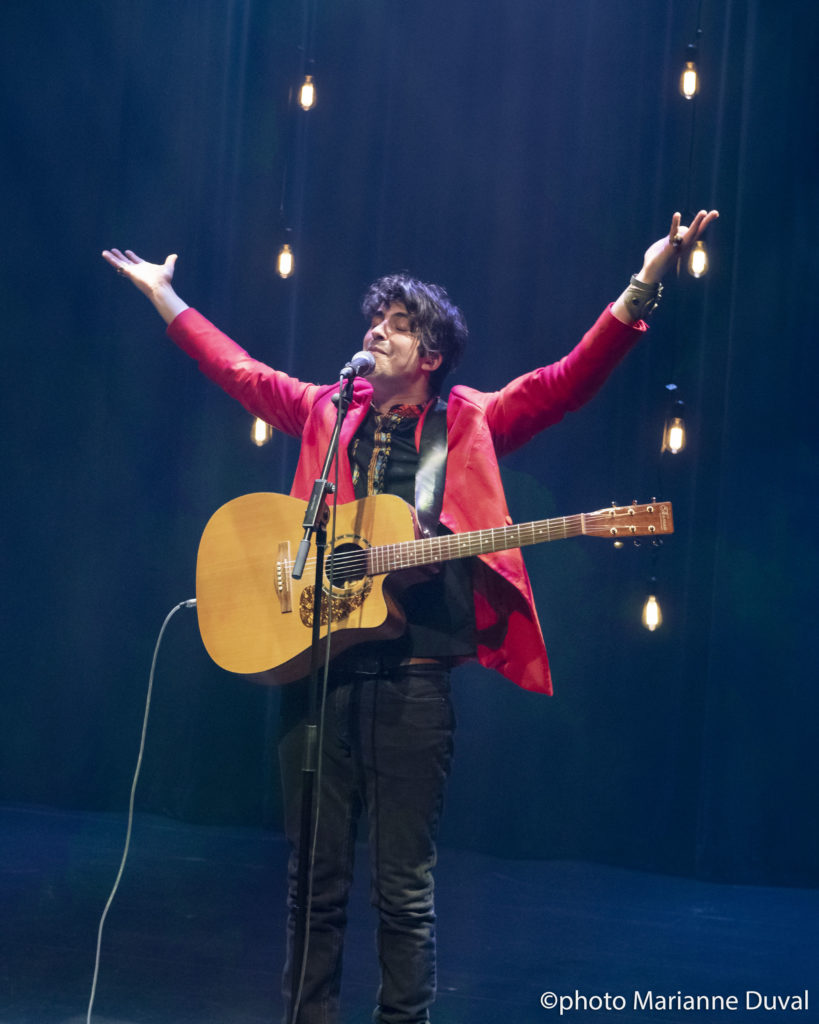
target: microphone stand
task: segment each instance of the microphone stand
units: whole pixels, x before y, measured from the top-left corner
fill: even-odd
[[[354,375],[343,374],[340,380],[338,393],[332,400],[338,404],[338,414],[320,477],[315,481],[302,524],[305,532],[297,553],[292,573],[292,579],[300,579],[304,570],[313,534],[316,539],[316,553],[310,670],[302,768],[302,793],[296,893],[294,910],[295,924],[291,964],[291,988],[288,1024],[297,1024],[299,1009],[301,982],[307,948],[310,863],[316,775],[318,764],[318,721],[321,705],[319,694],[319,673],[321,662],[320,628],[326,539],[326,526],[329,516],[327,497],[336,490],[329,478],[329,471],[337,453],[341,429],[352,395]],[[328,601],[332,596],[332,581]]]

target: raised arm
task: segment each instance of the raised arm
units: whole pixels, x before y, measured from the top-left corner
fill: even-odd
[[[690,226],[681,226],[681,213],[674,213],[668,235],[653,243],[645,252],[642,268],[635,276],[638,285],[632,283],[618,298],[612,306],[612,314],[625,324],[634,322],[642,316],[639,304],[631,301],[639,295],[639,283],[652,287],[660,283],[664,275],[678,259],[686,259],[691,249],[710,223],[720,215],[715,209],[709,212],[702,210],[694,217]]]
[[[646,251],[642,268],[629,286],[610,308],[604,311],[575,348],[560,360],[520,376],[495,393],[480,396],[498,454],[505,454],[525,443],[541,430],[559,421],[567,413],[580,407],[598,391],[616,365],[636,343],[646,329],[641,314],[646,313],[656,301],[658,285],[662,277],[677,260],[685,257],[710,222],[718,217],[717,211],[700,211],[688,227],[680,227],[680,213],[674,213],[668,235],[657,241]],[[636,298],[636,312],[632,301]]]
[[[172,281],[177,258],[176,254],[169,255],[163,264],[156,264],[145,261],[130,250],[121,251],[115,248],[102,252],[102,257],[123,276],[128,278],[142,293],[146,295],[166,324],[170,324],[178,314],[189,307],[177,294],[172,287]]]

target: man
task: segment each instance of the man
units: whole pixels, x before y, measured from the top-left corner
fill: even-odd
[[[308,957],[300,990],[298,1020],[302,1024],[329,1024],[337,1019],[347,898],[352,877],[356,825],[363,810],[368,816],[372,901],[379,914],[378,943],[382,979],[374,1019],[381,1024],[423,1024],[435,994],[435,925],[432,872],[436,857],[436,835],[451,758],[454,723],[449,687],[450,667],[472,656],[528,689],[551,693],[547,657],[522,557],[517,549],[448,564],[400,593],[408,624],[398,639],[353,647],[334,660],[325,705]],[[687,229],[674,214],[669,233],[646,250],[642,268],[571,353],[558,362],[526,374],[492,394],[455,386],[443,411],[436,402],[443,376],[456,364],[466,339],[466,325],[444,290],[401,275],[381,279],[372,286],[362,307],[370,322],[362,343],[376,363],[366,379],[357,378],[340,442],[338,500],[343,503],[373,493],[392,492],[415,504],[430,496],[438,531],[461,532],[509,523],[497,460],[589,399],[646,329],[644,320],[658,302],[662,275],[687,253],[718,212],[700,211]],[[201,370],[258,417],[303,440],[291,494],[306,500],[320,471],[336,415],[331,399],[337,387],[306,384],[257,362],[179,298],[171,286],[176,255],[159,265],[113,248],[102,256],[147,295],[168,325],[169,337],[199,362]],[[280,747],[286,830],[290,844],[290,953],[285,971],[285,999],[300,966],[291,963],[306,700],[303,681],[283,688]],[[428,486],[429,452],[445,452],[446,471]]]

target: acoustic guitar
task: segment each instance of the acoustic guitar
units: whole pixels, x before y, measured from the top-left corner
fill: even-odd
[[[292,497],[267,492],[242,495],[219,508],[206,525],[198,550],[196,574],[197,611],[201,635],[208,654],[222,668],[274,686],[301,678],[309,673],[314,601],[315,556],[309,557],[301,580],[292,579],[293,561],[303,533],[302,525],[307,503]],[[336,543],[327,547],[321,611],[323,644],[329,616],[334,656],[357,643],[401,635],[404,622],[399,603],[400,580],[411,570],[447,561],[580,535],[617,540],[673,533],[672,507],[668,502],[605,508],[594,512],[419,539],[412,508],[395,495],[380,495],[337,506]]]

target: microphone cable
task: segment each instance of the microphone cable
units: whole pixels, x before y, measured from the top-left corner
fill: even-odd
[[[101,916],[98,928],[96,950],[92,984],[87,1013],[86,1024],[91,1024],[92,1015],[98,980],[101,955],[102,936],[105,922],[122,878],[130,846],[134,814],[135,794],[142,765],[157,658],[165,630],[173,615],[183,608],[194,608],[197,602],[194,598],[181,602],[173,607],[166,617],[159,632],[153,655],[149,677],[138,755],[131,786],[127,818],[126,836],[120,864],[114,883]]]

